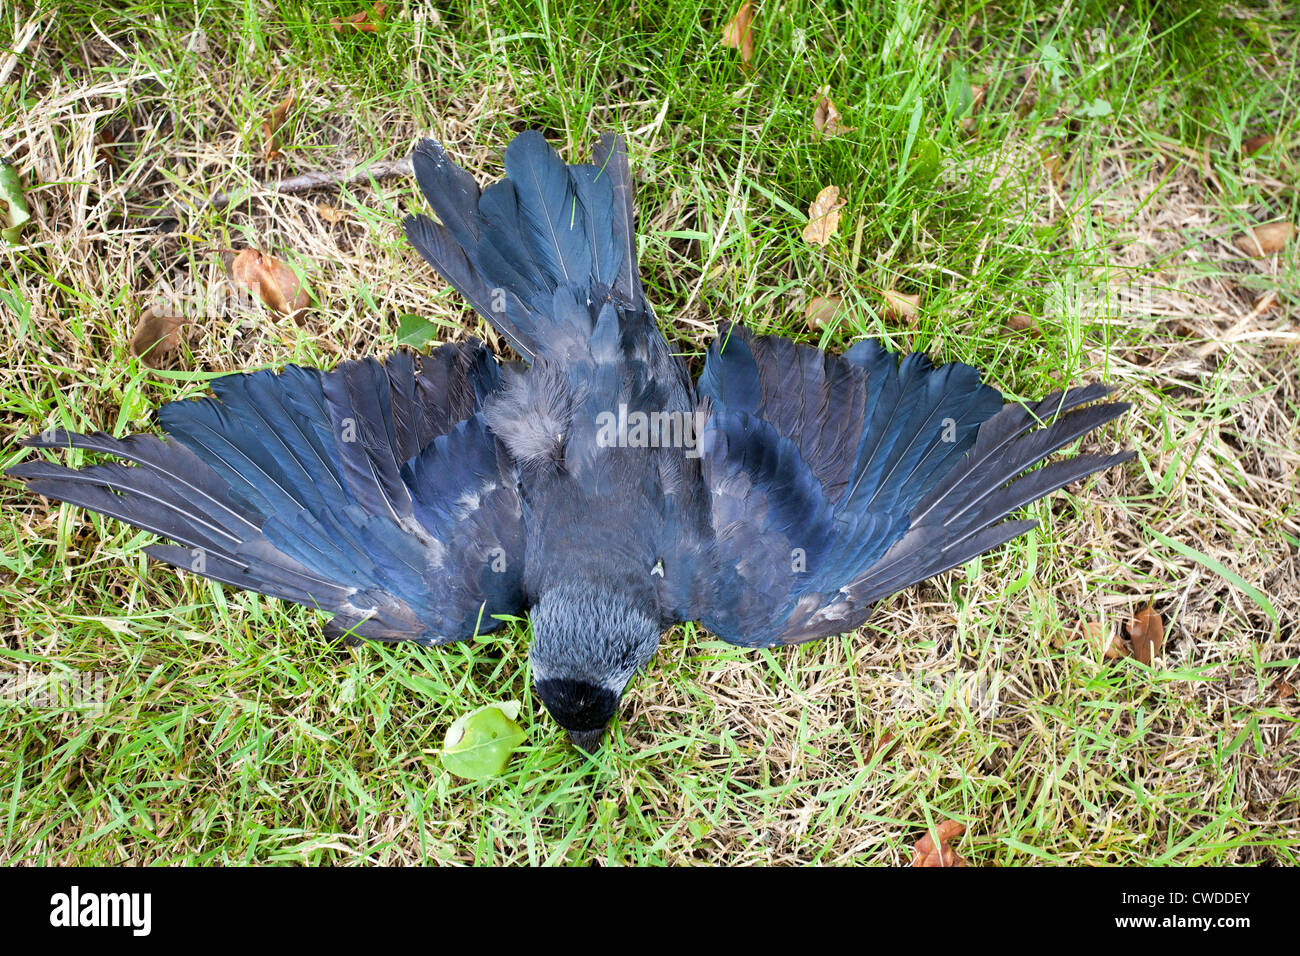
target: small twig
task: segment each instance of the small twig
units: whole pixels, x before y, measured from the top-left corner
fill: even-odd
[[[311,171],[272,183],[256,184],[262,188],[278,194],[290,194],[328,186],[347,184],[412,175],[413,170],[410,157],[397,160],[383,160],[345,170],[335,171]],[[251,194],[220,192],[209,197],[207,204],[218,209],[251,198]],[[166,207],[155,214],[158,219],[179,219],[179,207],[174,205]]]

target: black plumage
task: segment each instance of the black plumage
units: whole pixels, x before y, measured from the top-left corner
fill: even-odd
[[[172,541],[148,549],[159,560],[223,582],[320,609],[329,614],[331,635],[440,644],[494,629],[501,615],[531,614],[533,678],[544,704],[581,746],[594,746],[632,676],[652,658],[662,631],[676,621],[698,620],[726,641],[747,646],[777,646],[853,630],[881,598],[958,565],[1034,526],[1007,516],[1021,506],[1132,454],[1082,455],[1033,466],[1126,410],[1101,384],[1072,388],[1030,405],[1008,404],[966,364],[934,365],[920,353],[898,359],[870,340],[838,356],[733,325],[711,347],[697,386],[660,332],[637,275],[631,180],[624,143],[612,135],[599,141],[592,164],[566,166],[538,133],[523,133],[505,151],[506,178],[484,190],[434,142],[423,142],[413,155],[417,181],[438,219],[413,215],[404,225],[411,243],[525,359],[521,366],[503,366],[478,342],[444,345],[431,354],[344,363],[329,373],[298,367],[217,378],[211,398],[171,403],[159,412],[167,437],[54,434],[26,439],[33,448],[81,448],[133,462],[72,469],[37,460],[10,470],[34,491],[115,517]]]

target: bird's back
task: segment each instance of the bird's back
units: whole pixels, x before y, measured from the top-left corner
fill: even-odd
[[[505,371],[502,390],[485,404],[483,417],[521,467],[520,488],[526,509],[544,519],[529,521],[528,590],[537,595],[559,579],[585,578],[653,593],[663,615],[671,616],[688,575],[663,568],[669,541],[680,535],[681,524],[702,521],[698,462],[694,454],[697,414],[692,386],[684,363],[671,352],[642,293],[637,268],[630,173],[623,141],[612,134],[601,139],[591,164],[566,165],[539,133],[525,132],[512,141],[504,154],[507,177],[481,191],[472,176],[452,163],[441,146],[428,140],[416,148],[414,163],[418,181],[440,222],[419,215],[406,220],[406,233],[420,253],[460,291],[525,360],[523,365]]]

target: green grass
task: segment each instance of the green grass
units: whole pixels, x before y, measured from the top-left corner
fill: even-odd
[[[381,32],[343,36],[328,24],[359,4],[147,2],[111,14],[63,3],[0,87],[0,149],[22,172],[36,220],[0,275],[0,314],[18,355],[0,375],[0,414],[10,439],[52,425],[123,433],[155,427],[152,410],[220,373],[297,362],[322,365],[391,347],[401,314],[422,313],[455,335],[488,331],[404,244],[398,222],[422,205],[410,181],[272,197],[256,180],[404,154],[419,134],[435,130],[474,171],[499,174],[499,152],[515,131],[538,127],[575,162],[607,128],[627,133],[637,180],[642,274],[664,330],[696,367],[717,326],[734,320],[840,351],[861,335],[978,366],[1008,396],[1033,398],[1080,378],[1112,380],[1136,409],[1101,441],[1137,448],[1138,461],[1028,508],[1043,528],[954,572],[888,600],[858,634],[778,652],[744,653],[691,626],[674,630],[630,693],[607,746],[592,759],[573,752],[530,694],[526,626],[435,652],[370,645],[340,653],[321,641],[315,613],[180,575],[144,558],[148,535],[4,485],[0,525],[0,673],[101,673],[107,704],[97,713],[0,698],[0,856],[23,862],[905,862],[925,826],[948,816],[968,824],[959,852],[976,863],[1297,863],[1300,756],[1296,701],[1271,690],[1298,671],[1296,347],[1297,243],[1273,261],[1241,260],[1229,241],[1242,228],[1277,217],[1297,221],[1297,30],[1284,5],[1101,4],[879,2],[759,5],[753,69],[717,42],[731,8],[693,2],[394,5]],[[127,350],[139,306],[160,283],[217,282],[221,249],[267,245],[300,267],[322,304],[302,330],[248,308],[197,322],[173,370],[152,371]],[[443,772],[436,752],[451,721],[485,702],[519,698],[528,742],[497,781],[465,784]],[[1082,617],[1119,623],[1151,599],[1167,621],[1170,648],[1154,667],[1109,660],[1075,634]],[[838,237],[823,250],[800,239],[809,202],[828,183],[847,199]],[[275,169],[261,159],[260,119],[290,88],[297,92]],[[1127,309],[1110,294],[1060,301],[1059,289],[1140,281],[1159,307]],[[826,86],[852,132],[826,139],[812,129],[813,100]],[[831,327],[808,329],[802,308],[810,295],[841,295],[846,304]],[[884,314],[883,289],[922,296],[915,322]],[[123,129],[112,173],[95,160],[94,131]],[[186,207],[173,231],[156,233],[148,213],[166,204]],[[1274,147],[1244,160],[1240,144],[1260,131],[1276,134]],[[313,211],[320,199],[348,212],[348,223],[330,228]],[[0,50],[12,47],[31,10],[0,26]],[[1280,306],[1242,324],[1257,297],[1272,291]],[[204,198],[223,189],[251,199],[221,210]],[[1018,314],[1034,317],[1036,335],[1007,330]],[[969,113],[969,83],[987,87],[981,107]]]

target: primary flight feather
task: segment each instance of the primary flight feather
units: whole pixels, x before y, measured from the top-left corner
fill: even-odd
[[[533,681],[546,708],[582,748],[597,745],[629,681],[654,655],[662,632],[676,622],[697,620],[724,640],[753,648],[795,643],[854,630],[881,598],[954,567],[1034,527],[1011,512],[1080,478],[1131,458],[1131,453],[1081,455],[1032,466],[1128,409],[1099,384],[1065,389],[1029,406],[1007,403],[966,364],[935,366],[920,353],[898,359],[870,340],[838,356],[732,325],[714,341],[697,384],[666,343],[638,281],[628,154],[620,137],[602,137],[592,164],[566,165],[537,132],[525,132],[505,150],[506,178],[483,191],[434,141],[420,143],[412,159],[418,183],[438,219],[413,215],[404,225],[410,242],[524,358],[503,365],[478,341],[342,364],[329,373],[295,366],[216,379],[212,397],[168,404],[158,416],[169,438],[50,432],[24,440],[32,448],[81,448],[131,461],[72,469],[37,460],[10,470],[33,491],[115,517],[174,543],[150,546],[150,556],[202,576],[325,611],[331,636],[441,644],[499,627],[498,615],[530,614]]]

